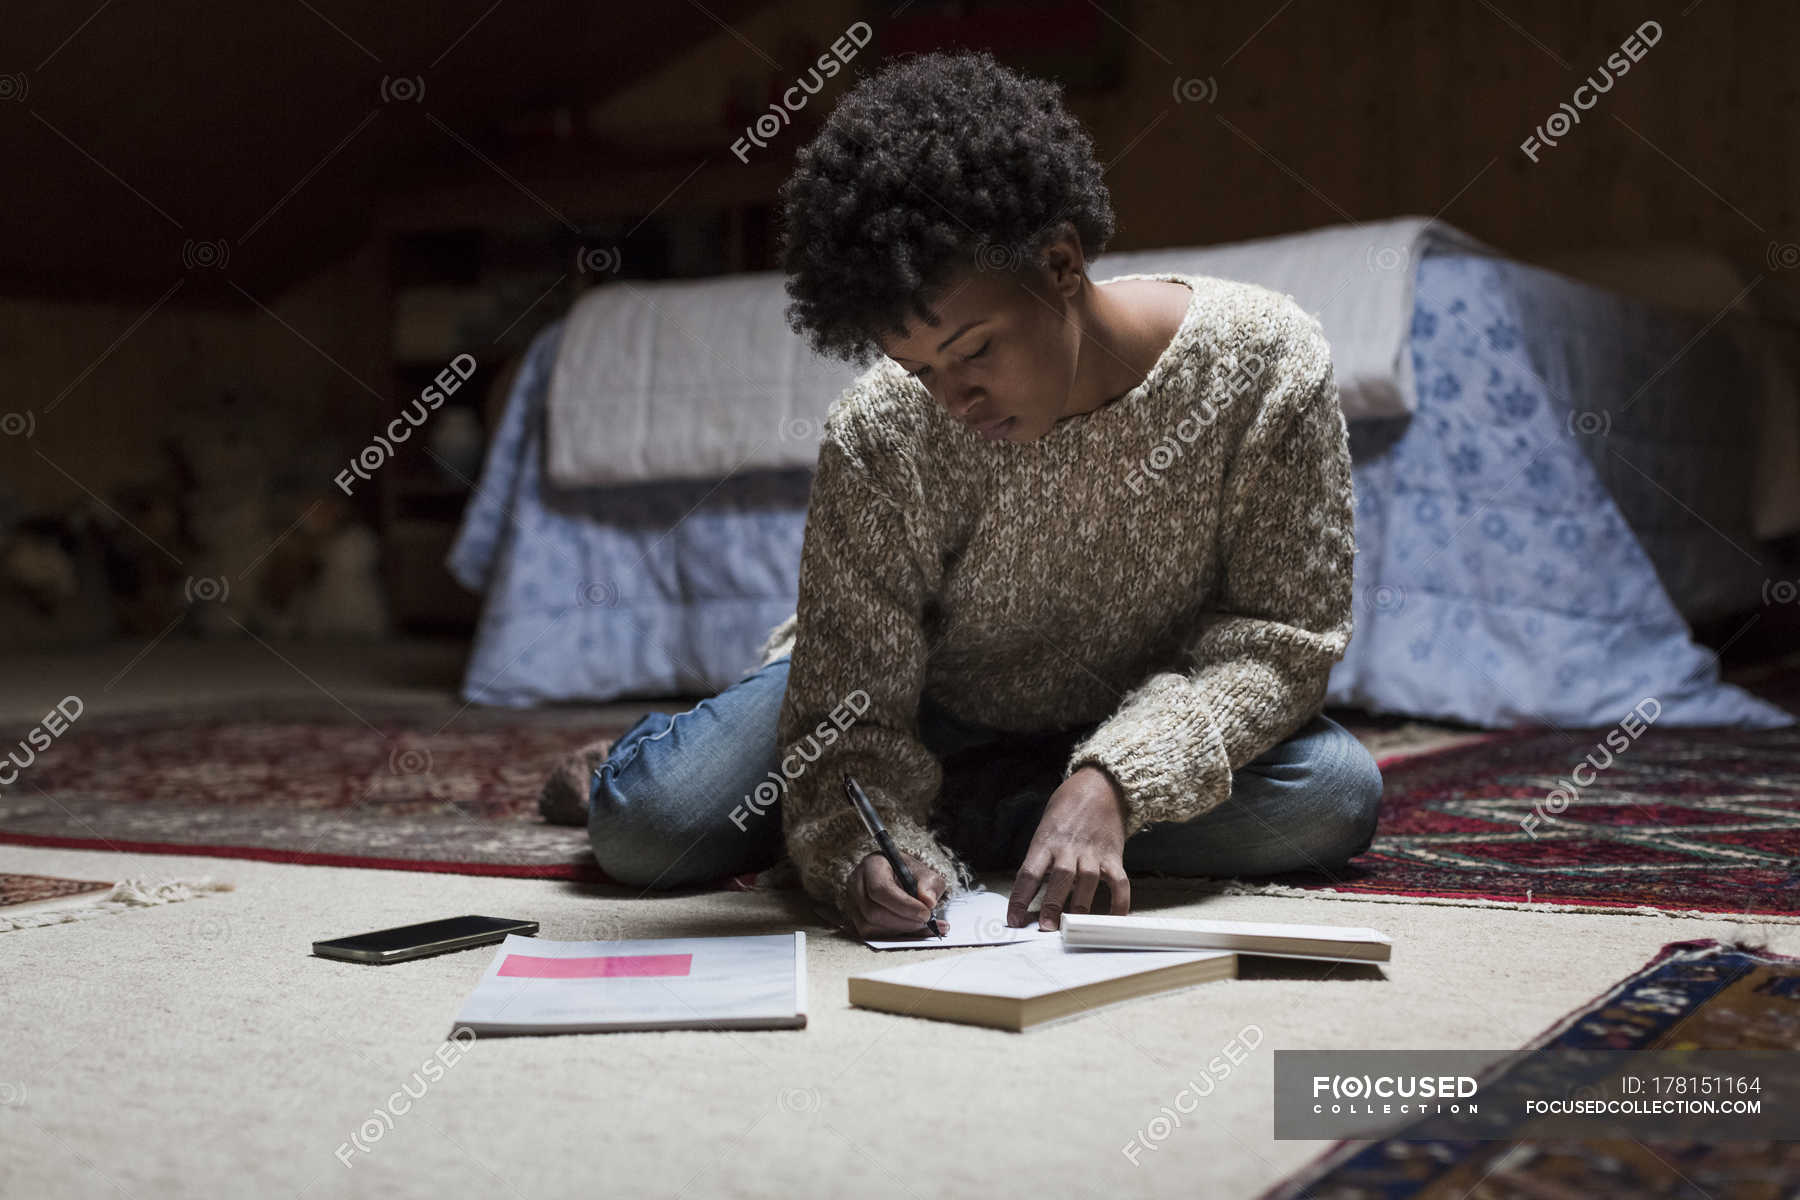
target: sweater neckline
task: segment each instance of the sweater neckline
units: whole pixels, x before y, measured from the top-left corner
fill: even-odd
[[[1118,414],[1136,408],[1146,395],[1162,387],[1184,358],[1186,345],[1192,338],[1200,317],[1200,292],[1186,274],[1175,272],[1139,272],[1113,276],[1097,282],[1101,284],[1140,279],[1178,282],[1189,288],[1190,295],[1184,316],[1174,335],[1139,383],[1121,395],[1096,409],[1059,419],[1046,434],[1032,442],[1023,444],[1003,443],[1008,449],[1045,448],[1084,431],[1102,428],[1106,422],[1119,419]]]

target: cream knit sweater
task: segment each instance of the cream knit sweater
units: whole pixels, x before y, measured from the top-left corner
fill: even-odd
[[[988,442],[950,417],[908,373],[887,358],[870,367],[828,410],[805,525],[796,613],[773,628],[758,653],[761,665],[792,654],[778,731],[784,829],[788,850],[810,894],[840,905],[852,868],[876,848],[843,796],[842,776],[855,775],[900,847],[940,870],[955,889],[969,874],[927,827],[943,783],[942,767],[917,736],[922,694],[966,720],[1013,732],[1051,731],[1099,723],[1071,752],[1064,773],[1095,763],[1122,788],[1129,835],[1148,823],[1190,820],[1228,797],[1232,772],[1287,736],[1322,708],[1329,668],[1342,657],[1352,630],[1353,503],[1346,428],[1321,327],[1290,298],[1254,285],[1196,275],[1145,273],[1116,278],[1178,280],[1193,291],[1181,329],[1137,387],[1097,410],[1064,418],[1035,443]]]

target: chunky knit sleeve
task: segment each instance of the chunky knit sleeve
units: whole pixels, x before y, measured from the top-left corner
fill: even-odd
[[[1322,708],[1329,671],[1345,652],[1352,630],[1353,507],[1347,433],[1325,340],[1317,324],[1294,306],[1282,337],[1271,341],[1258,410],[1247,425],[1224,479],[1220,553],[1223,570],[1218,597],[1186,637],[1184,669],[1152,673],[1123,697],[1115,713],[1073,748],[1066,772],[1091,764],[1101,767],[1121,786],[1127,806],[1127,836],[1148,823],[1190,820],[1222,802],[1230,793],[1231,774],[1298,728]]]
[[[959,881],[959,864],[925,827],[942,782],[941,765],[918,737],[917,720],[927,654],[922,618],[927,586],[910,543],[902,507],[869,481],[834,435],[821,442],[804,532],[795,627],[786,692],[777,725],[783,778],[782,817],[787,846],[809,894],[842,907],[848,877],[863,857],[878,850],[844,797],[843,776],[855,775],[899,847],[940,871],[953,888]]]

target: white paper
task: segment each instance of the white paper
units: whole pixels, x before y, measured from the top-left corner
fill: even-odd
[[[946,902],[941,920],[948,923],[947,937],[940,939],[923,930],[918,934],[896,939],[864,939],[867,945],[878,950],[940,948],[996,945],[1059,938],[1058,930],[1042,931],[1037,928],[1037,916],[1033,914],[1028,924],[1020,928],[1009,927],[1006,922],[1009,895],[1003,893],[983,891],[955,896]]]
[[[456,1022],[480,1033],[573,1032],[646,1029],[803,1027],[806,1019],[804,933],[778,935],[602,941],[555,941],[509,934],[459,1013]],[[602,972],[611,973],[558,977],[558,972]]]

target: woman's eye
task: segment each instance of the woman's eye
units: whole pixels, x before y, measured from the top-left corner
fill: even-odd
[[[962,361],[967,362],[982,356],[987,352],[991,345],[991,340],[985,343],[977,350],[970,354],[963,357]],[[913,379],[923,379],[931,369],[927,366],[922,366],[917,371],[911,372]]]

